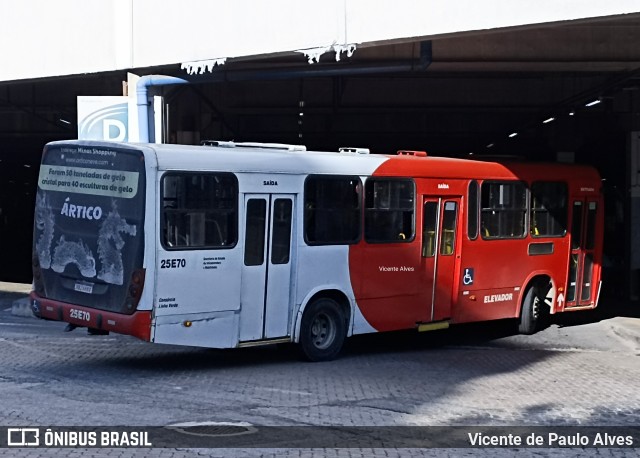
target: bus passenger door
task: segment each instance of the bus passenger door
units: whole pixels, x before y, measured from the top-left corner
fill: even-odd
[[[566,307],[578,307],[592,304],[595,300],[594,296],[597,292],[597,285],[593,285],[594,256],[596,239],[595,235],[597,220],[598,202],[586,199],[573,201],[572,209],[571,232],[571,249],[569,261],[569,271],[566,292]]]
[[[241,283],[240,342],[288,336],[290,321],[290,294],[292,246],[292,218],[295,202],[294,194],[246,194],[244,201],[244,259]]]
[[[460,198],[425,197],[423,201],[422,252],[423,280],[428,321],[437,321],[446,319],[451,316],[451,307],[457,251],[457,223]]]

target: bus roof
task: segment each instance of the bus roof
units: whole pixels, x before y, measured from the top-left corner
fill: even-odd
[[[206,169],[215,168],[219,170],[306,174],[311,173],[333,173],[363,175],[370,175],[374,169],[376,174],[410,177],[432,177],[456,179],[519,179],[528,180],[544,176],[546,180],[600,181],[599,173],[591,166],[570,164],[505,161],[489,161],[430,156],[367,154],[309,151],[294,151],[283,149],[264,149],[252,147],[232,148],[208,146],[151,145],[158,157],[158,164],[161,169]]]
[[[284,149],[267,149],[256,147],[240,147],[232,148],[220,146],[187,146],[163,144],[161,145],[149,145],[156,153],[159,168],[169,170],[179,169],[196,170],[222,170],[236,172],[253,172],[303,174],[313,173],[326,174],[343,174],[366,175],[370,174],[389,158],[382,155],[366,155],[354,153],[348,153],[288,150]]]
[[[404,177],[429,177],[447,179],[519,179],[530,181],[543,177],[547,181],[558,180],[588,182],[601,181],[595,168],[585,165],[507,161],[490,161],[429,156],[366,154],[339,152],[306,151],[293,148],[263,148],[251,145],[233,147],[165,144],[146,144],[79,141],[53,142],[52,144],[98,145],[102,147],[115,146],[126,148],[146,148],[154,150],[159,170],[175,170],[251,172],[297,174],[329,174],[380,175]]]

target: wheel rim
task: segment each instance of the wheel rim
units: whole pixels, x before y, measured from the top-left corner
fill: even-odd
[[[333,319],[324,313],[318,313],[313,320],[311,327],[311,340],[314,346],[319,349],[325,349],[331,345],[335,339],[337,328]]]
[[[539,317],[540,313],[540,301],[537,295],[535,295],[533,299],[532,308],[532,317],[533,321],[537,321]]]

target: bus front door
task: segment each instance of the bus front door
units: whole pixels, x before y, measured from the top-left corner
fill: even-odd
[[[244,257],[241,284],[240,342],[254,341],[287,336],[289,332],[290,314],[290,306],[293,214],[296,196],[289,194],[245,194],[244,203]]]
[[[589,306],[596,300],[595,295],[597,291],[593,284],[594,256],[596,239],[595,235],[597,222],[598,205],[597,201],[579,199],[573,201],[571,227],[571,248],[569,264],[568,282],[566,292],[566,308],[573,307]]]
[[[440,321],[450,317],[456,258],[457,227],[458,211],[460,199],[447,197],[423,197],[422,252],[422,269],[428,321]]]

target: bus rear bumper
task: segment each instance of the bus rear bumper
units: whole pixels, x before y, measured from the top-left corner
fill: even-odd
[[[43,298],[32,292],[30,296],[32,310],[37,317],[66,322],[81,327],[86,327],[133,336],[145,341],[150,341],[151,329],[151,311],[137,311],[130,315],[121,314],[107,311],[90,308]]]

